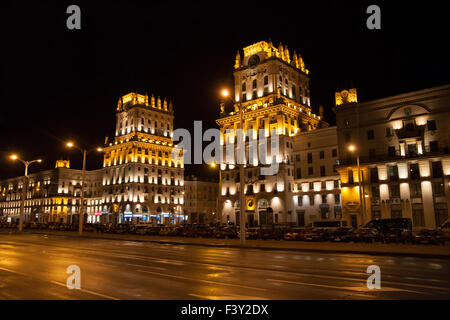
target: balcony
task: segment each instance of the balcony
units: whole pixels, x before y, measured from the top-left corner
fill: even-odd
[[[425,129],[425,125],[417,125],[413,123],[407,123],[403,128],[395,130],[395,132],[398,138],[399,139],[418,138],[423,137]]]

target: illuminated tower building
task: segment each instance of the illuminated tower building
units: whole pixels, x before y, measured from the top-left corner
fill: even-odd
[[[104,149],[103,201],[106,211],[114,214],[115,222],[177,223],[184,219],[183,210],[183,198],[184,168],[183,159],[172,159],[172,151],[174,147],[172,139],[174,114],[172,103],[153,96],[143,95],[132,92],[120,98],[117,105],[115,138],[113,142],[106,142],[107,146]]]
[[[249,225],[295,222],[292,197],[294,174],[293,147],[293,137],[299,133],[327,126],[318,115],[312,114],[310,104],[309,73],[301,56],[295,52],[291,56],[287,47],[280,44],[277,49],[271,42],[262,41],[244,48],[242,59],[239,50],[236,56],[234,67],[234,99],[236,103],[232,110],[227,110],[222,104],[220,119],[216,120],[221,129],[221,144],[228,140],[236,144],[235,131],[227,134],[227,130],[237,130],[240,126],[239,103],[243,106],[243,130],[252,129],[255,136],[262,129],[269,142],[267,157],[276,161],[279,165],[278,175],[264,176],[260,174],[260,167],[263,162],[258,157],[258,153],[248,155],[248,142],[246,146],[245,188],[247,217]],[[234,161],[221,164],[221,185],[220,196],[222,222],[239,222],[239,171]],[[274,130],[280,136],[278,154],[271,154],[270,137]]]

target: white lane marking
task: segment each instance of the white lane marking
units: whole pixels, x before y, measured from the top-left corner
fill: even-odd
[[[285,283],[298,285],[302,285],[319,287],[335,289],[341,290],[345,290],[361,292],[372,292],[393,291],[400,291],[420,294],[424,294],[429,295],[428,293],[421,292],[396,288],[383,287],[383,288],[379,290],[375,290],[371,291],[364,287],[342,287],[330,285],[320,284],[309,283],[296,281],[292,281],[273,279],[265,279],[265,280],[273,282]]]
[[[108,299],[113,300],[119,300],[121,299],[110,296],[106,295],[100,293],[85,289],[81,288],[79,289],[77,289],[77,290],[94,295]],[[67,287],[68,286],[64,283],[63,283],[56,281],[49,281],[52,283],[63,287]]]
[[[137,264],[126,263],[126,265],[141,267],[142,269],[142,267],[154,269],[164,271],[162,270],[167,270],[167,268],[158,267],[154,266],[145,265]]]
[[[0,270],[6,271],[12,273],[17,274],[40,281],[53,283],[54,284],[67,288],[67,287],[66,283],[63,283],[55,281],[51,281],[40,279],[38,279],[30,275],[13,270],[2,267],[0,267]],[[120,300],[120,299],[113,297],[105,295],[95,292],[85,289],[77,289],[83,292],[102,297],[107,299],[116,300]]]
[[[258,290],[263,291],[267,291],[267,289],[260,288],[247,286],[232,284],[221,282],[219,282],[208,280],[199,279],[187,277],[168,274],[162,273],[143,270],[135,270],[138,272],[142,272],[156,275],[168,277],[185,280],[195,281],[207,283],[212,284],[228,286],[237,287],[248,289]]]
[[[189,294],[189,296],[198,297],[196,298],[211,300],[271,300],[267,298],[266,298],[250,296],[234,295],[214,296],[207,296],[199,295],[192,293]]]

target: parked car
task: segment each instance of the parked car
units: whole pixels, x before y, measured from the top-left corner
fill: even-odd
[[[412,240],[413,243],[418,244],[427,244],[444,245],[446,240],[445,236],[442,231],[433,229],[423,229],[417,232],[414,232]]]
[[[348,242],[353,240],[353,228],[349,227],[342,227],[335,230],[329,231],[327,236],[328,240],[335,242]]]
[[[395,218],[391,219],[378,219],[372,220],[364,227],[376,229],[380,233],[383,238],[383,241],[387,243],[396,242],[400,242],[404,243],[408,242],[412,240],[412,223],[411,219],[407,218]]]
[[[304,228],[294,228],[290,230],[288,231],[290,232],[285,233],[284,238],[284,240],[293,241],[305,240],[304,239],[306,233],[306,229]]]
[[[238,236],[237,232],[238,232],[235,227],[225,226],[227,227],[221,227],[215,228],[214,233],[214,237],[217,238],[221,238],[230,239],[237,238]]]
[[[355,243],[360,242],[368,243],[379,242],[383,241],[383,237],[377,229],[373,228],[372,228],[362,227],[364,228],[360,228],[354,232],[353,231],[352,239]]]

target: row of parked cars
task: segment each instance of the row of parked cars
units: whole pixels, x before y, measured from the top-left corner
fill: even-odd
[[[359,228],[354,228],[346,226],[344,221],[335,220],[321,221],[314,222],[310,228],[297,228],[292,230],[284,235],[285,240],[324,241],[342,242],[385,243],[402,243],[425,244],[440,244],[444,245],[447,241],[450,241],[450,221],[445,222],[442,226],[437,229],[426,229],[424,228],[413,231],[411,219],[405,218],[400,218],[396,219],[376,219]]]
[[[423,229],[413,232],[411,219],[405,218],[397,219],[382,219],[372,220],[364,226],[356,229],[348,226],[344,220],[325,220],[313,222],[310,226],[293,228],[288,226],[278,226],[274,225],[246,228],[246,239],[274,240],[301,241],[330,241],[334,242],[397,243],[432,244],[444,244],[450,240],[450,220],[446,222],[438,229]],[[228,225],[187,224],[180,226],[173,226],[140,224],[136,225],[130,224],[121,224],[117,225],[107,224],[87,224],[82,227],[85,232],[146,235],[175,236],[231,239],[240,237],[239,227]],[[25,223],[24,229],[43,229],[65,231],[78,231],[78,224],[38,223]],[[15,224],[0,225],[0,227],[15,228]]]

